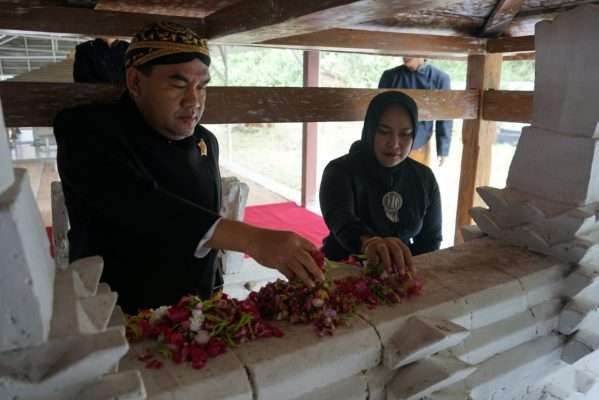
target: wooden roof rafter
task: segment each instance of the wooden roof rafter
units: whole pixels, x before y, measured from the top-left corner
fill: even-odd
[[[420,10],[416,12],[406,13],[400,13],[380,19],[365,22],[358,24],[345,24],[340,27],[351,29],[385,32],[452,36],[475,37],[479,30],[484,23],[484,18],[449,14],[443,13],[436,13],[430,10]]]
[[[524,36],[520,37],[509,37],[493,39],[488,39],[486,43],[486,49],[487,53],[510,53],[529,52],[534,51],[535,45],[534,36]]]
[[[0,0],[0,29],[10,31],[55,33],[66,34],[75,34],[87,36],[103,36],[130,37],[146,25],[157,20],[156,15],[149,14],[129,13],[96,10],[88,8],[57,6],[58,2],[54,0],[42,0],[23,2],[15,0]],[[193,18],[162,16],[161,19],[175,22],[191,28],[203,34],[205,31],[203,19]]]
[[[334,51],[348,51],[392,55],[409,55],[413,56],[424,55],[437,56],[441,55],[450,56],[462,56],[470,54],[483,54],[486,50],[485,39],[444,36],[409,34],[405,33],[379,32],[349,29],[332,29],[323,31],[266,41],[260,44],[268,46],[277,46],[306,49],[314,49]]]
[[[161,0],[98,0],[95,9],[100,10],[134,13],[153,14],[195,18],[203,18],[222,8],[237,3],[244,0],[171,0],[167,1]]]
[[[498,36],[506,30],[512,22],[515,17],[519,12],[525,0],[499,0],[493,11],[486,21],[481,33],[482,36]]]
[[[284,37],[315,32],[333,28],[347,24],[355,24],[385,17],[397,13],[438,7],[458,2],[458,0],[406,0],[402,1],[390,0],[305,0],[299,1],[277,0],[266,1],[262,0],[246,0],[219,10],[206,18],[208,39],[217,39],[221,42],[234,44],[257,43]]]
[[[158,19],[172,20],[194,28],[214,40],[226,44],[252,44],[335,29],[341,34],[346,29],[376,32],[423,34],[430,36],[448,36],[466,38],[478,38],[482,32],[487,35],[501,33],[510,36],[533,33],[535,23],[578,5],[588,3],[599,3],[599,0],[545,0],[540,3],[534,0],[476,0],[469,2],[454,0],[308,0],[297,1],[277,0],[174,0],[167,7],[160,0],[34,0],[30,1],[0,0],[0,29],[8,31],[57,33],[90,36],[130,36],[142,26]],[[96,9],[88,8],[96,2]],[[86,3],[88,7],[74,7]]]

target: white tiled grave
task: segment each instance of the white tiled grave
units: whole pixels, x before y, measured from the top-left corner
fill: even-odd
[[[599,201],[599,141],[594,138],[572,136],[565,133],[549,131],[533,126],[523,128],[521,136],[511,164],[506,186],[511,189],[549,199],[555,202],[575,206],[585,205]]]
[[[521,370],[523,375],[514,375],[508,384],[513,385],[515,379],[527,378],[526,387],[513,391],[506,389],[492,398],[524,398],[536,400],[596,399],[599,388],[599,358],[597,333],[599,329],[599,210],[599,146],[599,80],[588,78],[598,75],[599,47],[599,6],[587,5],[559,15],[552,22],[544,21],[536,25],[536,75],[532,126],[524,129],[509,171],[506,189],[479,188],[479,192],[490,209],[475,208],[470,211],[480,230],[491,236],[555,258],[572,265],[572,272],[555,267],[553,276],[520,279],[530,301],[544,300],[546,304],[531,308],[532,319],[524,314],[508,323],[515,324],[510,331],[498,326],[496,330],[514,338],[529,339],[534,325],[537,334],[546,334],[549,329],[554,330],[552,335],[538,337],[520,345],[525,353],[542,342],[558,344],[548,352],[555,360],[543,360],[544,356]],[[498,386],[488,386],[477,370],[465,383],[436,393],[432,398],[451,399],[466,395],[473,399],[489,397]],[[527,376],[528,371],[541,371],[545,368],[556,369],[547,380],[537,376]],[[558,294],[563,298],[554,309],[551,298]],[[543,315],[549,317],[546,322],[534,320]],[[544,307],[544,314],[537,308]],[[474,331],[469,338],[476,338]],[[479,365],[491,362],[492,358]]]
[[[597,137],[599,133],[597,129],[599,102],[598,90],[599,84],[596,78],[599,74],[599,42],[596,37],[599,24],[599,7],[590,5],[577,8],[567,13],[562,14],[552,22],[546,21],[536,24],[535,43],[536,56],[535,71],[535,96],[533,106],[533,125],[542,128],[572,135],[591,137]]]
[[[49,253],[49,244],[25,170],[16,168],[16,180],[8,190],[0,194],[0,266],[0,352],[42,344],[48,337],[52,312],[54,277],[54,264]]]
[[[191,364],[177,364],[168,360],[163,360],[163,367],[159,369],[146,369],[143,363],[136,358],[141,354],[145,354],[147,348],[152,346],[152,343],[146,342],[132,345],[131,349],[120,365],[120,371],[130,371],[139,370],[141,374],[149,398],[154,400],[213,399],[242,400],[252,400],[252,388],[245,368],[234,352],[229,351],[222,355],[208,360],[204,368],[198,370],[191,368]]]
[[[115,307],[116,295],[104,284],[98,283],[104,266],[100,257],[92,257],[70,265],[63,265],[63,270],[57,272],[55,264],[50,255],[49,242],[25,171],[21,169],[12,170],[4,132],[0,130],[0,273],[0,398],[14,400],[74,400],[79,399],[102,400],[115,399],[142,400],[147,396],[140,375],[135,371],[125,374],[117,373],[119,361],[129,348],[122,324],[124,320]],[[11,173],[6,175],[6,164]],[[11,183],[5,189],[4,183]]]
[[[425,396],[437,400],[528,399],[538,400],[595,399],[599,390],[598,315],[599,301],[595,295],[599,265],[599,232],[596,219],[599,196],[595,175],[599,81],[587,78],[597,75],[599,47],[599,7],[585,6],[539,25],[537,40],[537,76],[533,123],[523,136],[508,178],[508,190],[485,190],[489,210],[478,208],[472,212],[482,232],[520,246],[514,246],[489,238],[476,239],[453,248],[416,257],[416,268],[425,282],[424,294],[392,307],[360,308],[350,327],[340,327],[334,337],[317,338],[312,326],[282,324],[286,337],[250,342],[210,362],[198,372],[185,365],[165,364],[164,369],[114,374],[121,353],[126,350],[121,330],[105,326],[123,319],[108,313],[112,301],[93,301],[112,292],[79,270],[57,278],[68,290],[76,308],[52,300],[45,304],[59,304],[74,337],[56,327],[57,336],[46,341],[50,324],[33,341],[0,341],[0,394],[5,397],[34,400],[42,397],[106,399],[121,395],[137,399],[146,395],[139,377],[147,379],[150,398],[172,399],[203,398],[265,399],[362,398],[416,399]],[[18,216],[14,192],[9,188],[23,186],[17,174],[14,185],[10,174],[0,175],[0,190],[3,239],[6,227],[16,234],[16,249],[23,249],[21,241],[38,240],[41,244],[29,244],[17,255],[42,258],[47,248],[38,231],[31,236],[25,229],[42,231],[41,226]],[[43,263],[24,263],[24,273],[37,277],[30,284],[54,289],[54,283],[44,275]],[[129,368],[141,368],[133,348],[124,364]],[[6,162],[6,145],[0,141],[0,166]],[[16,331],[1,324],[2,340]],[[38,293],[23,299],[39,307]],[[409,348],[400,340],[414,330]],[[33,308],[43,322],[52,315]],[[14,277],[0,283],[8,289]],[[472,238],[481,234],[471,228]],[[108,336],[106,342],[93,339]]]
[[[13,184],[14,180],[14,176],[8,142],[7,132],[5,127],[1,103],[0,106],[0,196]]]
[[[254,393],[258,399],[295,399],[348,378],[380,364],[381,346],[377,335],[373,328],[358,317],[351,321],[351,326],[338,328],[334,337],[318,337],[315,333],[314,327],[310,325],[300,325],[280,324],[285,333],[284,337],[256,341],[245,344],[234,350],[246,367],[253,383]]]
[[[436,393],[473,393],[479,398],[505,392],[506,381],[518,382],[513,388],[525,390],[532,381],[553,373],[560,360],[564,337],[551,332],[557,327],[562,301],[560,291],[571,267],[545,256],[485,237],[450,249],[415,257],[416,269],[425,282],[424,295],[404,300],[401,304],[370,309],[362,306],[348,327],[339,327],[334,337],[317,337],[313,326],[277,323],[285,332],[285,337],[264,339],[243,344],[221,357],[211,359],[203,370],[194,370],[188,365],[176,365],[167,360],[160,370],[148,370],[135,358],[140,352],[140,344],[133,347],[121,368],[140,368],[150,399],[189,399],[211,393],[210,398],[299,399],[325,398],[329,399],[366,398],[365,392],[373,398],[415,399]],[[522,379],[516,381],[510,373],[512,368],[524,370],[532,365],[536,374],[522,374]],[[401,338],[409,336],[409,349]],[[531,347],[529,354],[522,351]]]

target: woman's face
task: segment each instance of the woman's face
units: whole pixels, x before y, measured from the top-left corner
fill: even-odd
[[[392,105],[385,109],[380,118],[379,123],[374,136],[374,152],[377,159],[383,167],[393,167],[401,163],[408,155],[411,149],[413,140],[412,135],[413,128],[412,121],[408,112],[402,106]]]

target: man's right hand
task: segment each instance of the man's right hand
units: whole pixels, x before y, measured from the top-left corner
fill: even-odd
[[[248,250],[248,254],[261,264],[268,267],[275,268],[289,279],[298,278],[311,288],[317,282],[324,280],[324,274],[315,262],[311,254],[318,250],[312,243],[300,236],[292,232],[256,228]]]
[[[324,274],[317,265],[310,254],[318,250],[311,242],[294,233],[260,228],[237,221],[221,219],[216,228],[212,238],[206,243],[206,247],[245,252],[262,265],[278,270],[289,279],[298,278],[309,286],[313,286],[316,282],[324,280]]]

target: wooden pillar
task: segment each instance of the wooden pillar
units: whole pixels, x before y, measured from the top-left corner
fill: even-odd
[[[490,180],[492,147],[496,137],[496,122],[482,119],[482,110],[484,91],[488,89],[498,89],[500,84],[502,58],[502,54],[492,54],[488,55],[468,55],[467,84],[467,89],[480,90],[480,98],[478,119],[467,120],[463,121],[462,137],[463,147],[457,207],[455,244],[461,243],[463,239],[460,232],[460,227],[471,223],[469,211],[473,206],[482,204],[481,200],[476,193],[476,187],[488,185]]]
[[[302,172],[301,195],[301,204],[303,208],[314,202],[316,195],[317,156],[317,139],[318,133],[317,122],[303,122],[302,152]],[[319,51],[304,51],[303,62],[303,73],[304,87],[317,87],[319,79]]]

